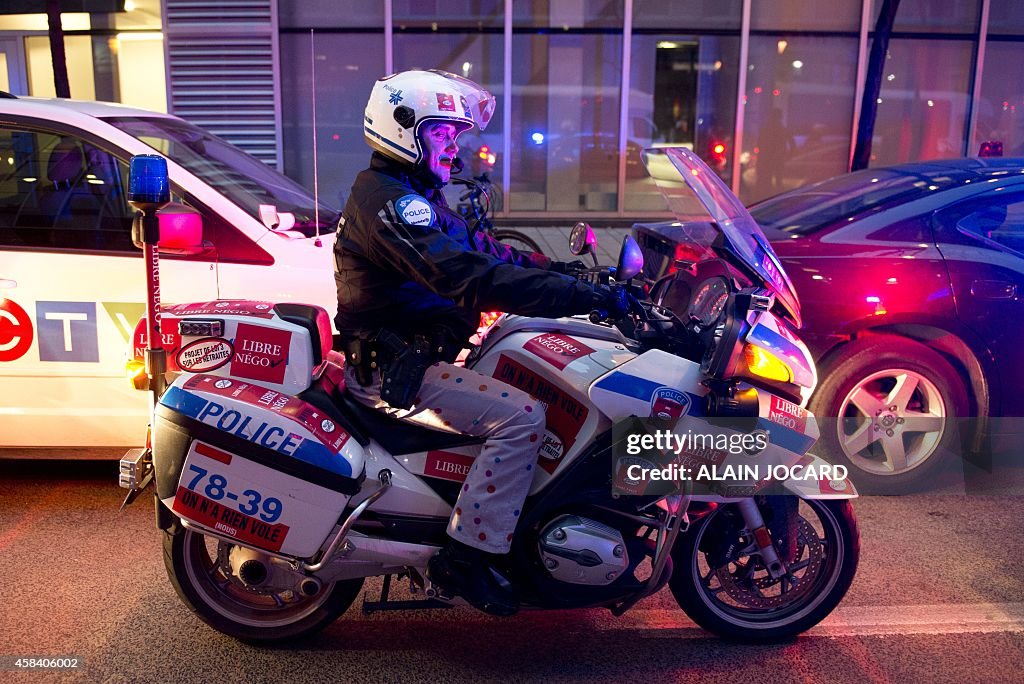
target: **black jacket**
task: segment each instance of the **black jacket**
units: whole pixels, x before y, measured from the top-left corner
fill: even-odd
[[[407,337],[419,333],[428,334],[436,324],[444,325],[463,343],[476,329],[481,310],[496,310],[527,315],[554,317],[584,313],[600,306],[602,299],[591,286],[571,277],[545,270],[551,261],[540,255],[525,255],[478,232],[471,240],[466,222],[446,205],[440,192],[409,176],[408,169],[375,152],[369,168],[358,174],[340,220],[335,248],[335,274],[338,296],[337,328],[345,339],[370,339],[383,327]]]

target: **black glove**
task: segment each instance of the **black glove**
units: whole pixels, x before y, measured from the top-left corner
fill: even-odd
[[[579,260],[575,260],[570,262],[552,261],[548,270],[558,273],[572,276],[576,276],[586,271],[587,267],[583,261]]]
[[[598,309],[604,311],[609,319],[614,320],[619,320],[626,317],[632,311],[631,296],[625,287],[611,287],[604,285],[600,285],[595,288],[595,293],[598,297],[600,303]]]

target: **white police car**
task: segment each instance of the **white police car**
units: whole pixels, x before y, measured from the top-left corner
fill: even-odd
[[[232,298],[317,303],[333,315],[336,306],[331,254],[337,213],[323,206],[316,213],[314,199],[304,188],[244,152],[177,117],[105,103],[47,99],[1,97],[0,102],[0,455],[11,457],[121,456],[124,446],[137,445],[145,435],[147,396],[133,389],[125,377],[125,355],[135,324],[144,312],[145,282],[141,252],[132,245],[130,228],[134,213],[126,201],[128,163],[131,155],[159,153],[167,157],[172,189],[171,213],[199,213],[208,250],[189,256],[167,256],[161,261],[162,300],[169,303]]]

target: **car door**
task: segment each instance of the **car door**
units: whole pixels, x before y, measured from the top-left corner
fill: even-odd
[[[147,402],[145,394],[131,389],[124,375],[125,354],[133,327],[144,311],[145,281],[141,252],[131,243],[130,230],[133,213],[126,200],[127,156],[105,148],[102,141],[60,126],[0,123],[0,387],[0,447],[102,447],[140,443],[144,438]],[[213,257],[166,258],[161,265],[163,301],[213,300],[217,293],[217,268]],[[53,455],[76,456],[68,450]]]
[[[1020,353],[1024,332],[1024,188],[1011,186],[996,188],[936,212],[933,221],[940,249],[947,263],[958,318],[975,331],[989,346],[998,375],[1002,415],[1024,415],[1024,401],[1014,389],[1024,380],[1024,354]]]

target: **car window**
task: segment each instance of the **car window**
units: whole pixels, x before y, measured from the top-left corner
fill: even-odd
[[[321,204],[318,211],[314,199],[305,188],[234,146],[194,125],[177,119],[162,117],[142,118],[134,117],[105,118],[104,120],[119,129],[138,138],[201,179],[221,194],[259,221],[260,205],[271,204],[281,212],[289,212],[295,215],[294,229],[308,236],[334,230],[339,212]]]
[[[918,243],[931,243],[933,238],[928,223],[928,214],[900,221],[884,226],[865,235],[865,239],[875,241]]]
[[[123,182],[127,177],[127,166],[105,151],[75,136],[14,127],[0,129],[0,246],[16,246],[93,251],[136,251],[131,242],[130,227],[133,214],[126,201]]]
[[[964,202],[936,214],[936,220],[940,225],[952,227],[963,233],[991,241],[1018,252],[1024,253],[1024,192],[1010,193],[1002,189],[998,189],[979,198]]]
[[[913,201],[930,193],[959,185],[963,182],[961,175],[920,171],[876,169],[868,169],[840,176],[795,190],[758,203],[750,207],[750,213],[762,227],[797,235],[806,235],[842,220],[880,210],[895,204]]]

